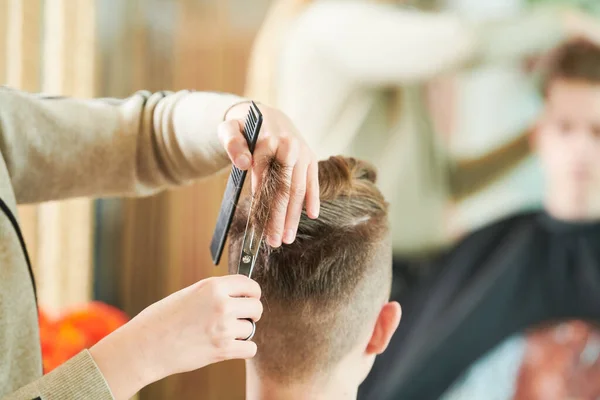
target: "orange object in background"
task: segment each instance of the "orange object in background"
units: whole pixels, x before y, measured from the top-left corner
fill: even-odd
[[[39,321],[44,373],[49,372],[63,363],[81,351],[94,345],[100,340],[127,322],[128,318],[123,312],[118,309],[100,302],[93,302],[82,307],[74,309],[66,314],[56,319],[51,318],[40,309],[39,314]]]

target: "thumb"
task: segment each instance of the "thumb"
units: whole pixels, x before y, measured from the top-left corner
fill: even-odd
[[[242,170],[246,170],[250,168],[252,159],[246,140],[242,133],[242,126],[240,121],[236,120],[227,120],[219,125],[218,136],[229,157],[235,166]]]

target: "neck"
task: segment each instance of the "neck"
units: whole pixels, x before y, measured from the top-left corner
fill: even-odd
[[[347,380],[341,379],[334,376],[327,380],[314,378],[316,379],[295,383],[279,383],[271,380],[265,377],[259,376],[252,362],[246,362],[246,400],[274,400],[278,399],[295,400],[303,400],[307,399],[316,400],[334,399],[338,400],[355,400],[357,396],[358,385],[354,385]]]
[[[555,189],[547,191],[545,199],[545,206],[548,213],[554,218],[567,221],[588,221],[600,219],[600,195],[591,191],[587,191],[583,189],[579,190],[564,190]]]

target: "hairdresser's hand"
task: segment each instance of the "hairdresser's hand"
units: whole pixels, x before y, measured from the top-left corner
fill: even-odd
[[[289,190],[285,195],[281,204],[271,211],[270,220],[268,244],[274,247],[280,246],[282,242],[290,244],[294,241],[304,203],[308,217],[313,218],[318,217],[320,204],[319,199],[318,162],[315,155],[297,132],[289,118],[279,110],[259,104],[264,120],[255,150],[253,159],[241,131],[249,108],[249,103],[243,103],[232,108],[226,115],[226,121],[220,126],[219,136],[229,156],[238,168],[245,170],[252,166],[252,189],[254,193],[259,186],[266,160],[273,155],[289,170],[286,177]]]
[[[109,385],[116,399],[128,399],[145,386],[172,374],[194,370],[216,362],[231,359],[251,359],[256,353],[256,345],[251,341],[243,341],[252,333],[252,324],[244,318],[257,320],[262,316],[261,291],[257,283],[242,275],[231,275],[226,277],[209,278],[177,292],[145,309],[131,321],[92,347],[90,352]]]

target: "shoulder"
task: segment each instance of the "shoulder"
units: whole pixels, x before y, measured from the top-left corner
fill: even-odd
[[[517,242],[519,247],[523,245],[522,238],[530,238],[536,229],[539,212],[533,211],[529,212],[523,212],[504,217],[474,231],[469,234],[443,253],[428,265],[428,273],[435,275],[449,269],[455,273],[459,270],[472,272],[481,268],[486,264],[486,260],[509,247],[514,247]]]
[[[525,212],[516,213],[496,220],[472,232],[461,240],[454,248],[467,247],[476,244],[482,244],[491,242],[495,242],[509,235],[513,234],[517,230],[532,228],[537,220],[540,213],[539,211],[523,211]]]

